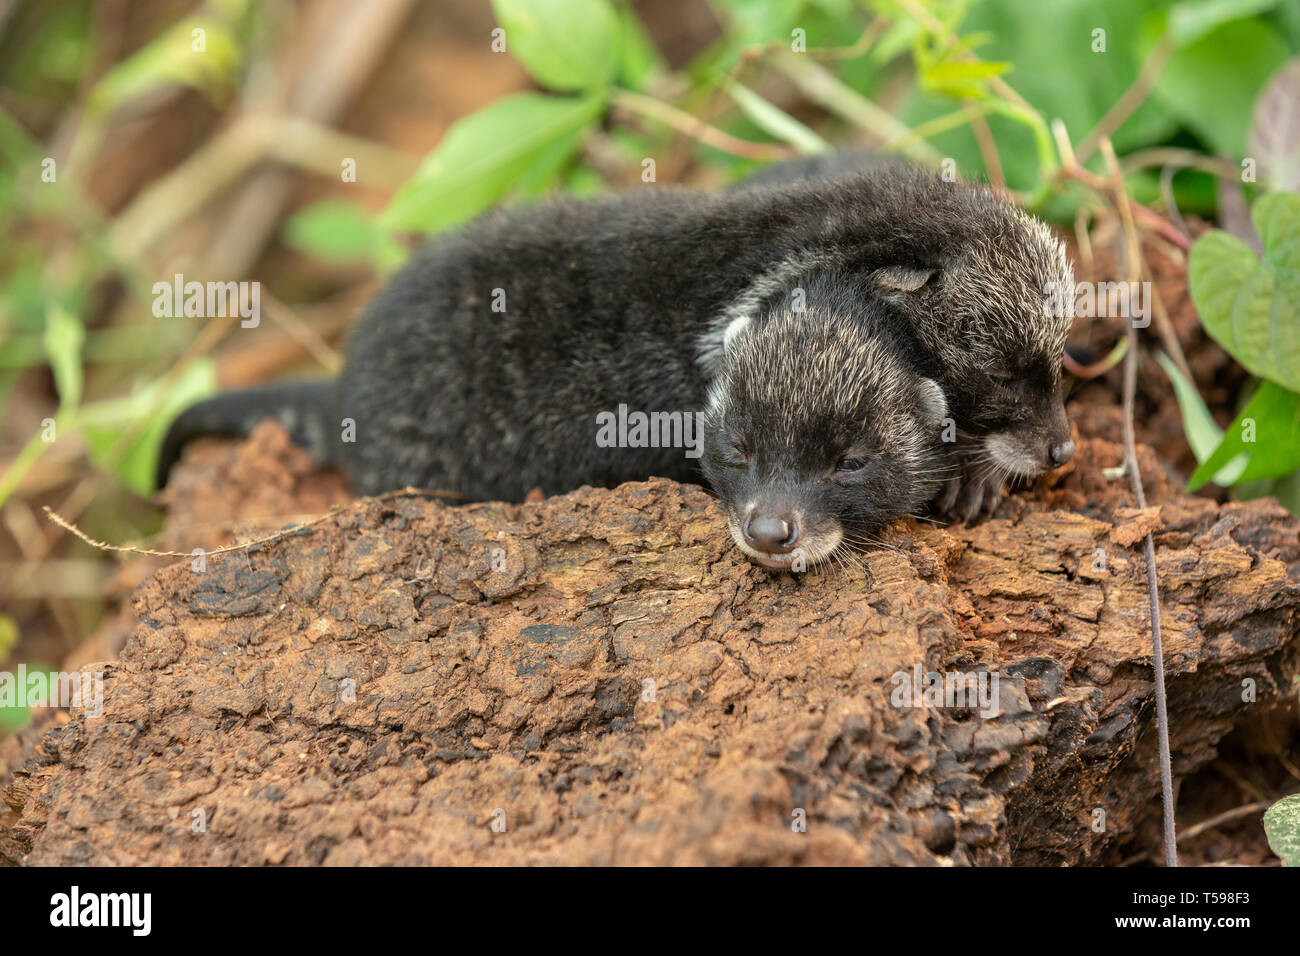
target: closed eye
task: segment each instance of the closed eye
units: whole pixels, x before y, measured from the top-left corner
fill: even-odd
[[[733,435],[724,439],[721,444],[721,449],[723,456],[727,463],[740,466],[748,464],[750,451],[746,442],[739,436]]]
[[[860,458],[847,457],[839,460],[836,465],[835,470],[838,473],[851,473],[859,471],[867,466],[867,460]]]

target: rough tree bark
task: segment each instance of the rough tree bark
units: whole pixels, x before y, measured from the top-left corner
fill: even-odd
[[[1077,460],[1030,492],[1012,496],[989,523],[946,529],[909,521],[889,530],[886,548],[804,575],[776,574],[748,564],[729,542],[717,503],[701,489],[658,480],[558,496],[535,504],[451,506],[422,496],[356,502],[331,519],[262,547],[217,558],[199,575],[185,562],[163,568],[135,594],[136,625],[118,662],[106,666],[105,716],[51,716],[0,751],[0,788],[11,811],[0,823],[0,860],[30,864],[685,863],[1025,864],[1095,862],[1159,809],[1147,604],[1140,533],[1156,528],[1175,770],[1181,779],[1214,756],[1217,742],[1254,709],[1279,706],[1300,668],[1300,524],[1271,501],[1223,505],[1185,495],[1166,479],[1150,450],[1139,450],[1153,508],[1133,513],[1125,484],[1102,476],[1123,457],[1117,443],[1081,435]],[[210,485],[227,491],[302,479],[299,455],[268,431],[204,464]],[[898,677],[916,672],[997,672],[998,714],[987,719],[971,708],[894,706]],[[240,456],[265,446],[294,463],[259,471]],[[1243,681],[1253,682],[1257,703],[1243,702]]]

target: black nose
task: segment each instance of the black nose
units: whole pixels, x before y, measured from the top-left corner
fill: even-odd
[[[751,511],[745,521],[743,531],[746,542],[755,549],[770,553],[788,553],[793,549],[798,538],[798,526],[793,516],[788,514],[779,516],[759,513]]]
[[[1072,439],[1067,439],[1066,441],[1052,446],[1049,450],[1049,457],[1051,462],[1054,467],[1058,467],[1068,462],[1072,459],[1075,448],[1075,445]]]

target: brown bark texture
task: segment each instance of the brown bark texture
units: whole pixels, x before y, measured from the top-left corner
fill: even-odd
[[[1104,475],[1123,458],[1119,444],[1081,429],[1075,462],[1004,502],[994,519],[966,528],[907,521],[888,529],[879,549],[797,575],[754,567],[731,544],[718,503],[702,489],[661,480],[580,491],[523,504],[456,505],[418,494],[352,502],[325,520],[253,549],[210,557],[203,573],[184,560],[162,567],[135,591],[132,627],[119,660],[104,665],[104,714],[50,713],[0,747],[0,861],[23,864],[1067,864],[1113,861],[1119,848],[1158,818],[1158,775],[1143,534],[1155,533],[1175,774],[1182,781],[1215,756],[1217,743],[1245,719],[1283,705],[1300,670],[1300,524],[1271,500],[1225,504],[1186,495],[1145,446],[1138,449],[1151,508],[1135,511],[1126,481]],[[244,444],[208,443],[191,452],[172,486],[171,546],[183,549],[179,525],[211,515],[320,511],[347,498],[269,423]],[[906,698],[929,674],[970,677],[992,693],[991,704]]]

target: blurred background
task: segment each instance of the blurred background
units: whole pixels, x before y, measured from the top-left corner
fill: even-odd
[[[1144,207],[1142,275],[1158,286],[1160,357],[1143,356],[1139,434],[1183,480],[1212,454],[1251,389],[1250,361],[1235,362],[1201,327],[1187,292],[1187,250],[1209,221],[1259,248],[1247,210],[1260,193],[1297,188],[1300,0],[545,0],[207,0],[0,0],[0,570],[0,666],[50,666],[114,653],[125,627],[102,636],[142,572],[49,523],[41,508],[50,507],[100,541],[151,547],[164,522],[152,485],[154,461],[165,425],[182,406],[220,390],[282,377],[334,375],[351,321],[413,247],[495,205],[562,191],[579,195],[672,184],[717,188],[773,161],[847,145],[874,147],[1004,188],[1062,229],[1084,277],[1124,277],[1121,223],[1107,188],[1106,146],[1113,143],[1128,196]],[[238,317],[159,317],[154,286],[180,274],[188,281],[258,281],[262,322],[245,329]],[[1123,323],[1081,320],[1075,338],[1092,346],[1099,364],[1075,385],[1075,407],[1114,413]],[[1296,509],[1295,477],[1281,472],[1228,493],[1222,472],[1207,494],[1277,494]],[[26,722],[26,711],[0,708],[0,735]]]

